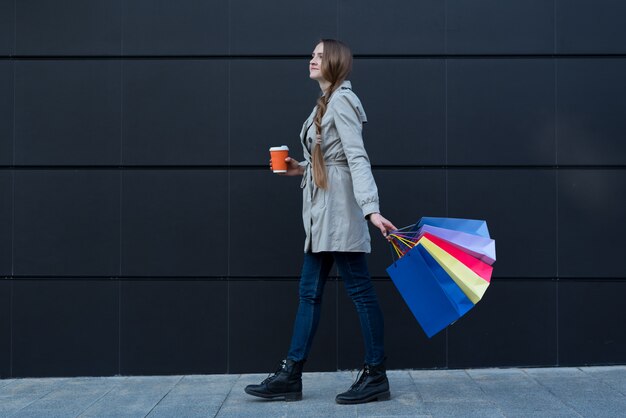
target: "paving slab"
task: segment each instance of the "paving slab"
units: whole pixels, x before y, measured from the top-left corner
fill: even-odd
[[[38,417],[42,416],[53,417],[65,417],[70,416],[74,417],[79,415],[118,385],[124,379],[114,378],[78,378],[59,381],[53,390],[16,412],[15,417]]]
[[[15,379],[3,379],[5,380],[0,380],[0,389],[5,386],[9,385],[13,383]]]
[[[17,413],[21,410],[36,402],[55,390],[61,384],[70,379],[54,378],[32,378],[30,379],[14,379],[11,383],[0,388],[0,417],[11,416]]]
[[[513,369],[504,371],[495,371],[491,373],[487,370],[471,370],[467,372],[474,379],[490,401],[506,416],[542,415],[547,416],[576,416],[576,412],[560,398],[522,369]],[[562,382],[568,380],[561,377]]]
[[[626,409],[626,398],[623,394],[602,378],[602,373],[587,373],[582,369],[571,369],[566,371],[560,371],[552,373],[548,370],[538,371],[529,370],[528,373],[536,378],[538,382],[570,408],[582,416],[588,417],[595,416],[624,416]],[[619,377],[626,375],[626,369],[613,376],[613,381],[619,381]]]
[[[500,418],[504,416],[501,410],[493,403],[486,401],[462,400],[458,399],[453,401],[449,400],[437,401],[426,401],[425,406],[430,416],[437,418],[452,417],[485,418]]]
[[[445,371],[446,370],[436,373],[423,373],[420,371],[415,371],[409,372],[415,384],[416,388],[425,402],[448,402],[464,400],[468,400],[480,402],[488,402],[487,396],[481,389],[479,385],[463,370],[455,370]]]
[[[626,380],[624,377],[626,374],[626,366],[612,366],[610,367],[586,367],[581,369],[581,371],[588,375],[598,379],[610,386],[615,390],[626,396]]]
[[[147,417],[201,417],[214,416],[218,413],[234,384],[239,377],[236,375],[228,375],[196,376],[184,376],[150,412]]]
[[[95,417],[146,417],[150,412],[169,392],[182,378],[182,376],[150,376],[148,377],[129,377],[120,382],[117,386],[80,414],[80,418]]]

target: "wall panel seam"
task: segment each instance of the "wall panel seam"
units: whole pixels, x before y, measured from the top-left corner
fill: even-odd
[[[0,164],[0,170],[29,170],[33,171],[42,170],[116,170],[144,170],[148,171],[157,170],[226,170],[237,171],[258,170],[267,171],[267,165],[245,164],[230,165],[220,164],[203,165],[195,164],[185,165],[181,164],[155,165],[112,165],[108,164],[98,165],[64,164],[48,165]],[[571,169],[590,170],[626,170],[626,164],[504,164],[500,165],[486,164],[398,164],[394,165],[386,164],[372,164],[373,170],[430,170],[434,169],[449,170],[466,170],[470,169],[497,170],[567,170]]]
[[[119,237],[118,260],[118,267],[119,275],[122,276],[123,269],[122,266],[122,250],[123,244],[122,237],[123,229],[122,231],[123,215],[123,171],[118,166],[119,182]],[[120,148],[119,153],[119,160],[121,165],[123,161],[123,132],[124,108],[123,104],[124,92],[124,86],[123,79],[124,81],[123,68],[123,61],[120,61],[120,116],[119,133],[120,137],[119,144]]]
[[[118,168],[119,180],[119,236],[118,263],[119,275],[122,276],[123,270],[122,262],[123,258],[123,185],[124,171]],[[119,142],[119,160],[120,166],[123,162],[123,136],[124,106],[124,60],[120,60],[120,118],[119,133],[120,137]],[[118,305],[117,344],[118,351],[117,358],[117,374],[121,376],[121,345],[122,303],[122,282],[120,279],[117,286],[118,295],[117,300]],[[120,48],[123,53],[123,31],[124,23],[123,6],[121,6],[121,43]],[[123,2],[120,0],[120,4]]]
[[[182,170],[186,171],[195,170],[204,170],[213,171],[217,170],[240,171],[254,170],[267,171],[267,165],[236,165],[230,166],[222,165],[111,165],[65,165],[0,165],[0,170],[22,171],[53,170],[94,170],[98,171],[107,170],[149,171],[158,170],[169,171]],[[373,170],[431,170],[435,169],[448,170],[550,170],[567,170],[571,169],[586,170],[626,170],[626,164],[622,165],[611,164],[603,165],[568,164],[546,165],[450,165],[443,164],[395,165],[379,165],[375,164],[371,166]]]
[[[559,327],[560,320],[559,311],[559,281],[557,278],[555,285],[556,293],[555,291],[555,296],[556,302],[555,300],[556,312],[555,318],[556,324],[555,330],[556,346],[556,366],[560,366],[560,347],[559,342],[560,344]]]
[[[13,351],[14,343],[13,341],[14,329],[14,284],[12,280],[10,283],[10,314],[9,323],[10,331],[9,366],[9,377],[12,378],[13,376]]]
[[[336,0],[336,37],[337,39],[341,39],[340,22],[340,5],[342,0]]]
[[[231,200],[232,196],[231,189],[231,170],[228,170],[226,174],[227,178],[227,236],[226,240],[227,262],[227,277],[230,277],[231,273],[231,224],[232,220],[231,211]],[[227,117],[227,154],[228,164],[231,165],[231,78],[231,63],[229,60],[227,67],[227,84],[228,88],[227,97],[228,108]],[[227,291],[227,350],[226,367],[227,373],[230,373],[230,329],[231,325],[230,320],[230,280],[226,283]]]
[[[557,0],[553,0],[553,7],[554,5],[553,12],[553,51],[556,56],[557,53],[557,32],[558,34],[557,27]]]
[[[84,60],[90,61],[103,60],[134,60],[138,61],[161,60],[226,60],[230,61],[243,60],[274,60],[278,61],[285,60],[297,60],[308,59],[309,55],[232,55],[205,55],[199,54],[177,55],[52,55],[12,55],[0,55],[0,59],[7,60],[37,61],[42,60],[54,60],[61,61]],[[402,60],[463,59],[584,59],[626,58],[626,53],[569,53],[563,54],[549,53],[547,54],[385,54],[354,54],[353,59]]]
[[[444,0],[444,52],[447,56],[448,52],[447,37],[448,23],[448,19],[447,21],[448,15],[448,0]]]
[[[14,57],[17,53],[17,0],[14,0],[14,34],[13,51]]]
[[[554,78],[554,89],[553,93],[554,97],[553,109],[554,117],[553,124],[554,122],[554,136],[555,158],[556,167],[559,168],[558,147],[559,144],[558,139],[558,61],[554,60],[553,64]],[[559,278],[559,268],[560,264],[559,249],[559,172],[558,168],[555,172],[555,231],[556,235],[555,239],[556,269],[556,277]]]
[[[120,48],[120,52],[123,57],[124,53],[124,41],[123,43],[124,37],[124,17],[125,19],[124,10],[124,0],[120,0]]]
[[[12,187],[11,198],[11,266],[11,275],[15,275],[15,260],[14,262],[15,254],[15,171],[11,169],[11,183]],[[13,144],[12,148],[12,165],[15,165],[16,135],[16,69],[16,63],[12,61],[13,85],[13,131],[12,140]]]

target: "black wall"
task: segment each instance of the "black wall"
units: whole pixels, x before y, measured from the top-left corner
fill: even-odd
[[[322,0],[316,2],[235,0],[93,1],[0,0],[0,377],[258,372],[270,370],[286,353],[297,303],[297,288],[303,241],[299,179],[272,176],[267,167],[269,145],[288,144],[299,159],[298,133],[320,90],[307,74],[308,57],[319,37],[339,37],[351,45],[356,56],[352,82],[369,116],[364,136],[380,191],[383,214],[400,226],[426,215],[487,219],[499,251],[492,286],[476,308],[446,331],[428,341],[384,272],[391,256],[385,241],[374,232],[370,264],[386,320],[388,365],[392,368],[449,368],[497,366],[539,366],[626,363],[625,265],[626,143],[626,3],[615,0],[408,0],[404,1]],[[358,368],[364,355],[356,315],[339,279],[327,283],[322,322],[306,370],[313,371]]]

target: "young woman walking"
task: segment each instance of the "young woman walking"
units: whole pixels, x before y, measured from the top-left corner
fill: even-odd
[[[302,396],[302,370],[318,325],[324,286],[332,265],[336,264],[347,291],[356,307],[365,344],[365,363],[361,374],[350,388],[336,397],[336,403],[350,404],[389,399],[390,393],[384,362],[385,358],[383,343],[383,318],[367,267],[365,254],[371,251],[367,219],[386,237],[388,232],[397,228],[380,214],[378,192],[362,137],[362,125],[367,119],[360,101],[353,91],[350,81],[346,80],[352,68],[352,53],[346,45],[336,40],[324,39],[317,44],[309,64],[310,78],[318,82],[322,93],[312,113],[304,123],[300,136],[303,148],[304,161],[300,162],[287,157],[288,169],[286,175],[301,175],[303,194],[303,221],[306,234],[304,259],[299,288],[300,299],[289,351],[278,370],[260,384],[247,386],[245,390],[248,394],[269,399],[301,400]]]

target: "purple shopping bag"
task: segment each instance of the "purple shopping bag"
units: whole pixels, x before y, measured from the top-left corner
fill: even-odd
[[[495,242],[493,239],[454,230],[427,225],[422,225],[416,232],[418,236],[429,233],[448,242],[454,246],[469,254],[490,265],[494,263],[496,259]]]

